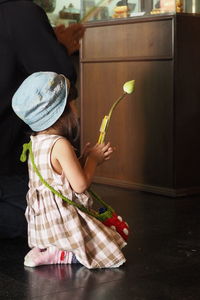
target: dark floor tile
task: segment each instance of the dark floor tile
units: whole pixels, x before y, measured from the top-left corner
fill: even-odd
[[[0,272],[0,299],[3,300],[10,300],[29,299],[25,296],[27,296],[26,289],[26,284],[22,283],[24,282],[20,280],[16,280],[11,277],[4,274]]]
[[[99,185],[95,185],[93,189],[105,200],[113,206],[117,213],[123,217],[129,224],[130,228],[129,244],[123,249],[128,262],[120,268],[116,269],[89,270],[80,265],[44,266],[36,268],[24,268],[23,259],[28,249],[26,239],[2,240],[0,250],[0,300],[24,300],[28,299],[43,300],[60,300],[64,299],[83,300],[175,300],[200,300],[200,290],[199,286],[200,270],[200,196],[180,198],[171,198],[151,194]]]

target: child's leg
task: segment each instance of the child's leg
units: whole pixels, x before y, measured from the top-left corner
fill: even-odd
[[[34,248],[28,252],[29,253],[25,256],[24,265],[30,267],[35,267],[40,265],[57,264],[67,264],[78,263],[78,262],[75,256],[72,252],[59,250],[55,247],[51,247],[44,250],[40,250],[39,248]]]

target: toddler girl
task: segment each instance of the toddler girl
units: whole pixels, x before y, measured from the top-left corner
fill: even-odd
[[[43,179],[54,189],[71,200],[88,208],[92,207],[92,200],[87,190],[91,183],[97,166],[109,159],[113,151],[109,143],[96,145],[87,149],[84,154],[84,160],[82,166],[79,161],[72,146],[69,141],[72,131],[77,124],[77,120],[70,97],[70,84],[67,78],[53,72],[37,72],[28,77],[22,84],[13,96],[12,105],[15,112],[33,131],[31,138],[31,148],[35,164]],[[97,268],[118,267],[126,261],[120,249],[127,244],[116,231],[106,226],[94,217],[84,212],[75,206],[64,201],[44,185],[34,168],[33,163],[29,157],[28,165],[29,171],[29,190],[27,196],[27,208],[25,213],[28,224],[28,242],[31,249],[25,257],[24,265],[31,267],[48,264],[57,264],[61,263],[68,264],[79,262],[88,268]]]

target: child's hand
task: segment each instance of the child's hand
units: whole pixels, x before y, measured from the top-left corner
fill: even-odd
[[[84,166],[86,160],[91,150],[91,145],[89,141],[84,147],[81,155],[79,159],[79,161],[82,167],[83,166]]]
[[[85,158],[87,157],[91,150],[91,143],[89,142],[87,142],[84,147],[82,152],[82,156]]]
[[[102,164],[105,161],[110,159],[111,155],[115,149],[112,147],[111,146],[109,141],[107,144],[103,143],[102,144],[98,144],[98,143],[90,149],[88,156],[90,158],[94,160],[97,164],[98,165]]]

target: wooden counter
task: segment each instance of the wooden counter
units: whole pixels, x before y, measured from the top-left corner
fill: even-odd
[[[111,105],[122,93],[122,86],[127,80],[136,79],[136,89],[134,93],[126,97],[115,110],[110,125],[107,137],[117,149],[111,161],[99,167],[95,178],[96,182],[146,191],[172,196],[177,196],[200,192],[200,142],[199,138],[200,118],[200,15],[181,14],[164,16],[133,18],[125,20],[116,20],[108,22],[88,23],[81,51],[81,141],[82,147],[88,140],[93,143],[97,141],[102,118],[107,114]]]

